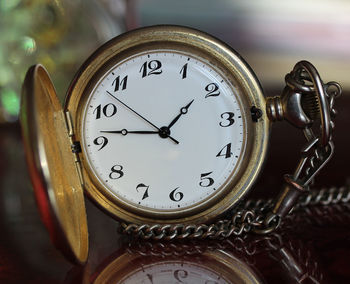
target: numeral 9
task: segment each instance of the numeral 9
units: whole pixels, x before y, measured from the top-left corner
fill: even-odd
[[[100,136],[96,138],[93,141],[93,143],[96,145],[100,145],[101,147],[97,150],[99,151],[105,147],[108,143],[108,139],[107,138],[103,136]]]

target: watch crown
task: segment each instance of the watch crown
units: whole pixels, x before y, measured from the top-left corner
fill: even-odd
[[[281,96],[269,98],[267,100],[266,109],[268,117],[272,121],[282,120],[285,119],[293,125],[299,128],[307,128],[311,126],[316,119],[320,117],[322,110],[321,105],[325,105],[326,91],[328,84],[323,84],[314,66],[310,63],[306,61],[301,61],[295,65],[294,69],[289,73],[285,77],[286,86],[283,91]],[[339,91],[341,87],[337,85]],[[322,104],[320,100],[323,100]]]
[[[313,119],[317,117],[318,103],[317,98],[311,94],[302,94],[302,93],[292,89],[288,86],[286,86],[281,96],[271,97],[267,99],[266,106],[266,110],[268,118],[272,121],[279,121],[284,119],[293,125],[299,128],[304,128],[312,125]]]

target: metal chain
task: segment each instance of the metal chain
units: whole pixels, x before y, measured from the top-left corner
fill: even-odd
[[[314,225],[345,224],[349,225],[350,215],[350,192],[349,188],[344,187],[334,188],[322,189],[318,192],[314,191],[306,196],[302,197],[299,201],[298,206],[295,207],[294,214],[290,214],[284,218],[285,226],[284,230],[261,236],[246,235],[225,239],[220,241],[208,239],[204,242],[196,240],[182,240],[173,242],[151,241],[140,241],[138,240],[128,243],[127,251],[133,255],[137,254],[143,257],[155,257],[165,259],[172,257],[179,257],[193,261],[198,257],[205,253],[220,250],[228,253],[232,253],[246,264],[252,266],[256,266],[256,255],[263,254],[274,259],[283,266],[291,277],[298,283],[303,283],[307,278],[314,283],[322,283],[324,276],[317,261],[314,257],[314,250],[306,242],[299,239],[295,239],[291,233],[295,231],[295,225],[300,222]],[[242,208],[249,208],[258,204],[271,204],[272,200],[258,200],[254,201],[250,200],[242,204]]]
[[[274,250],[277,250],[283,246],[282,236],[278,234],[272,234],[256,238],[252,238],[242,237],[238,237],[231,239],[224,239],[221,243],[214,240],[210,240],[203,242],[196,240],[187,240],[184,242],[180,241],[174,242],[164,242],[158,241],[154,242],[150,241],[140,241],[128,243],[127,251],[131,254],[135,254],[146,257],[151,257],[166,258],[175,256],[178,257],[182,257],[200,255],[204,254],[206,252],[219,250],[232,252],[237,256],[243,257],[245,262],[252,262],[245,257],[255,256],[255,255]]]
[[[220,250],[226,253],[231,253],[247,265],[256,267],[256,256],[263,254],[277,261],[297,283],[303,283],[307,279],[314,283],[323,283],[324,276],[317,261],[314,257],[314,250],[306,242],[299,239],[295,239],[291,233],[295,231],[295,225],[300,222],[314,225],[345,224],[349,225],[350,215],[350,190],[345,187],[322,189],[318,192],[314,191],[308,195],[301,198],[298,204],[295,208],[295,214],[290,214],[284,218],[285,226],[284,230],[261,236],[246,235],[225,239],[220,241],[214,240],[207,240],[204,242],[196,240],[182,240],[173,242],[151,241],[137,241],[129,242],[126,251],[133,255],[139,255],[143,257],[154,257],[163,259],[167,259],[173,257],[194,261],[206,252],[212,252]],[[248,208],[263,204],[272,204],[271,200],[251,200],[242,204],[242,208]]]
[[[277,97],[268,99],[266,109],[268,117],[272,121],[285,119],[295,126],[302,128],[307,142],[301,152],[301,159],[293,175],[285,175],[286,184],[277,198],[276,202],[259,200],[255,201],[250,200],[241,204],[226,218],[210,225],[204,224],[141,224],[143,225],[121,223],[120,230],[124,234],[148,240],[199,239],[221,239],[233,236],[239,236],[245,233],[252,232],[260,234],[267,234],[272,232],[281,224],[281,219],[291,212],[295,207],[303,207],[311,205],[324,205],[349,201],[350,197],[349,187],[334,188],[309,192],[309,184],[313,182],[315,176],[331,158],[334,148],[332,137],[336,112],[334,105],[335,100],[341,93],[341,86],[335,82],[323,83],[315,67],[307,61],[301,61],[296,64],[292,72],[286,75],[286,86],[281,97]],[[319,122],[319,127],[315,126],[315,121]],[[319,131],[315,135],[315,128]]]
[[[231,213],[231,217],[209,225],[203,224],[195,225],[173,224],[175,225],[167,224],[163,225],[159,224],[152,225],[148,224],[139,225],[122,223],[120,228],[123,234],[148,240],[162,240],[185,239],[222,239],[236,236],[240,236],[244,233],[252,232],[259,233],[269,233],[275,230],[281,220],[277,218],[267,226],[265,221],[273,206],[273,200],[248,200],[247,202],[240,204],[236,210]],[[333,187],[329,189],[314,190],[300,198],[293,212],[302,208],[310,206],[336,204],[345,203],[350,201],[350,186],[342,187]]]
[[[304,241],[291,237],[291,232],[295,231],[295,224],[300,222],[314,225],[343,224],[349,224],[350,216],[350,189],[347,187],[332,188],[327,189],[315,190],[309,194],[300,198],[298,205],[294,208],[294,214],[290,214],[284,218],[285,226],[284,230],[261,236],[245,235],[226,239],[219,241],[210,239],[203,242],[196,240],[182,240],[173,242],[151,241],[134,241],[128,243],[127,251],[133,255],[137,254],[143,257],[154,257],[164,259],[174,257],[194,261],[204,253],[219,250],[230,253],[237,257],[244,263],[250,266],[256,266],[256,255],[263,254],[276,260],[288,273],[297,283],[303,283],[307,279],[314,283],[322,283],[324,276],[317,261],[314,257],[314,252],[310,246]],[[272,205],[272,200],[250,200],[241,204],[241,208],[249,208],[268,204]]]

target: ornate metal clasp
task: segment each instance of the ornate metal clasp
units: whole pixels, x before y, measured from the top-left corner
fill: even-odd
[[[307,141],[301,152],[301,158],[293,175],[285,175],[285,185],[277,198],[273,212],[276,216],[282,217],[289,213],[297,201],[300,195],[309,190],[309,185],[313,180],[315,176],[324,166],[329,160],[333,154],[334,150],[334,145],[332,141],[332,133],[334,126],[333,120],[336,114],[336,112],[333,106],[335,98],[341,94],[341,86],[335,82],[323,83],[315,67],[310,63],[306,61],[301,61],[296,64],[294,68],[285,78],[286,86],[281,96],[268,99],[266,108],[268,117],[271,121],[286,120],[295,126],[303,130],[304,135]]]

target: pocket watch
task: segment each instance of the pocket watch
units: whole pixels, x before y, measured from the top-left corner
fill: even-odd
[[[318,149],[316,162],[306,179],[299,178],[301,167],[296,176],[286,179],[288,186],[278,203],[283,210],[275,211],[270,221],[290,210],[293,202],[315,174],[314,168],[320,169],[333,152],[331,140],[331,111],[334,98],[341,90],[336,83],[322,84],[314,67],[306,62],[299,63],[291,74],[283,97],[271,98],[266,102],[259,82],[247,63],[226,44],[203,32],[179,26],[153,26],[132,31],[116,37],[102,46],[84,63],[71,83],[63,107],[58,101],[54,87],[44,67],[38,64],[30,68],[24,81],[21,115],[21,121],[28,165],[40,212],[54,242],[67,255],[80,262],[86,261],[88,249],[87,225],[83,193],[87,194],[98,206],[115,219],[123,221],[126,230],[147,228],[148,232],[162,228],[162,232],[170,228],[174,231],[195,224],[206,224],[237,205],[253,185],[264,163],[268,145],[271,120],[286,119],[304,130],[310,149]],[[316,116],[321,124],[320,134],[316,135],[311,128]],[[324,94],[331,85],[337,89],[332,96]]]

